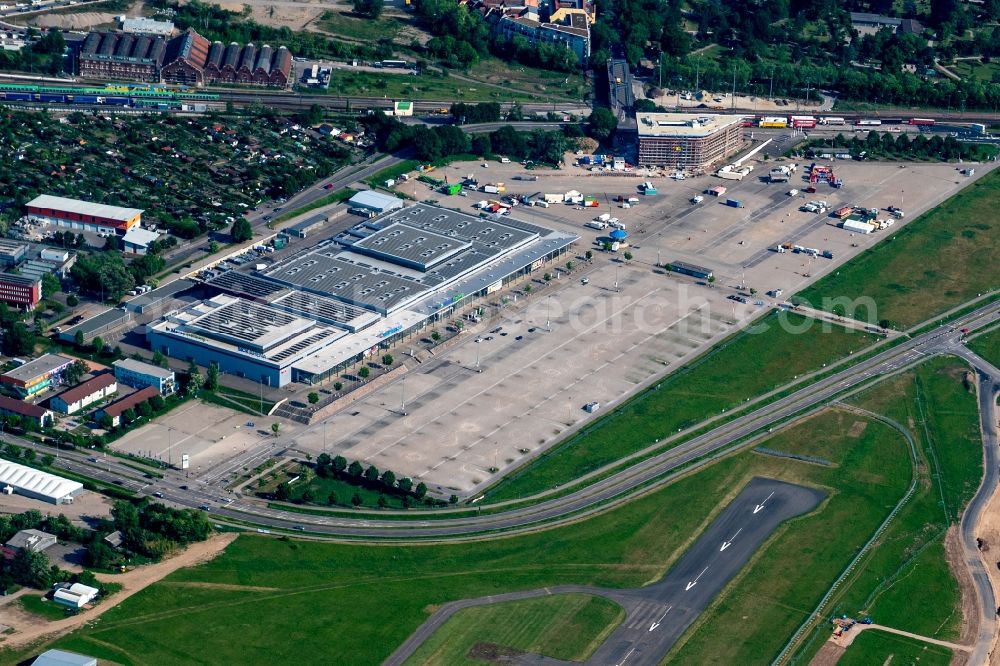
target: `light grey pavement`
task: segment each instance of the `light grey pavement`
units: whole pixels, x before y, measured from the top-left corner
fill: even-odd
[[[970,362],[977,371],[979,379],[978,396],[984,451],[984,477],[981,484],[962,517],[960,527],[964,562],[972,578],[977,595],[978,609],[980,614],[979,627],[973,652],[968,663],[973,664],[986,664],[997,633],[997,599],[984,565],[978,545],[976,532],[984,509],[1000,484],[1000,452],[998,448],[996,403],[1000,385],[1000,370],[964,346],[955,353]]]
[[[660,582],[633,590],[614,590],[585,586],[563,586],[459,601],[443,606],[385,661],[386,666],[400,666],[430,636],[456,612],[464,608],[555,594],[585,593],[603,596],[621,605],[627,612],[626,619],[585,663],[597,666],[612,664],[657,665],[677,640],[782,522],[812,510],[821,503],[826,494],[819,490],[764,478],[754,478],[720,514]],[[539,655],[523,655],[517,662],[524,664],[549,664],[564,663]]]

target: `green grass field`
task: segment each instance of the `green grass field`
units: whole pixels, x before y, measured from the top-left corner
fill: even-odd
[[[542,654],[553,658],[570,661],[585,661],[625,617],[625,611],[615,603],[601,597],[579,594],[551,596],[461,610],[445,624],[406,661],[407,666],[458,666],[476,661],[495,661],[484,657],[490,646],[498,646],[513,652]]]
[[[406,26],[408,22],[406,17],[395,15],[384,15],[374,20],[369,18],[356,16],[348,11],[342,11],[328,10],[322,14],[315,24],[320,30],[350,41],[375,42],[381,39],[394,39],[401,30]]]
[[[20,605],[25,611],[45,618],[49,620],[59,620],[67,617],[67,608],[58,604],[53,601],[44,599],[43,596],[36,594],[27,594],[19,599]]]
[[[874,300],[876,309],[859,308],[853,316],[872,322],[885,321],[896,327],[909,327],[1000,285],[995,266],[996,258],[1000,252],[1000,220],[995,212],[1000,200],[1000,172],[992,172],[916,220],[838,270],[798,294],[795,298],[823,308],[826,299],[867,297]]]
[[[1000,327],[973,339],[969,344],[969,348],[986,360],[1000,368]]]
[[[944,558],[944,537],[949,525],[956,524],[962,509],[974,493],[982,473],[981,447],[976,399],[965,379],[966,366],[954,359],[940,358],[929,361],[912,372],[893,378],[852,399],[853,403],[897,421],[910,431],[918,446],[920,482],[916,493],[881,537],[871,555],[863,559],[829,606],[827,616],[870,614],[877,623],[944,640],[955,640],[960,632],[960,592]],[[798,663],[815,652],[830,633],[825,623],[810,635]]]
[[[869,666],[876,665],[911,666],[948,666],[952,657],[952,651],[946,648],[928,644],[901,636],[886,633],[875,630],[867,630],[857,637],[840,660],[837,666]]]
[[[370,97],[381,97],[400,100],[449,100],[470,102],[493,101],[538,101],[542,96],[482,84],[457,77],[427,74],[413,75],[398,72],[378,73],[363,71],[348,71],[335,69],[331,71],[329,88],[330,94]]]
[[[988,82],[994,82],[1000,79],[1000,65],[993,63],[984,64],[978,61],[960,60],[947,68],[952,71],[964,79],[973,78],[979,81]]]
[[[799,376],[821,368],[826,364],[873,344],[877,337],[850,329],[836,328],[825,331],[817,324],[803,333],[793,333],[777,325],[780,316],[774,313],[763,320],[768,329],[760,334],[740,333],[708,352],[693,363],[664,379],[655,390],[648,390],[623,404],[612,413],[564,441],[523,469],[505,478],[486,494],[493,501],[528,496],[564,483],[650,445],[655,441],[739,405],[748,399],[763,394]],[[788,321],[796,327],[806,320],[792,313]]]
[[[373,187],[383,187],[387,179],[397,179],[402,175],[415,170],[421,164],[418,160],[408,159],[380,171],[364,181]]]
[[[451,600],[566,583],[632,587],[655,582],[750,478],[758,475],[823,486],[832,496],[820,511],[779,530],[772,545],[761,552],[747,580],[758,586],[763,579],[755,570],[782,571],[777,583],[760,592],[741,592],[739,598],[752,599],[756,593],[773,608],[752,623],[742,619],[718,626],[719,640],[704,647],[713,650],[722,644],[735,656],[774,651],[806,616],[811,600],[821,594],[902,493],[909,481],[909,461],[901,438],[889,428],[872,422],[860,438],[838,438],[836,433],[862,419],[842,412],[828,412],[782,435],[788,441],[813,441],[810,452],[836,461],[840,466],[829,468],[743,452],[663,489],[602,515],[566,527],[519,537],[456,545],[371,546],[312,543],[243,536],[211,563],[176,573],[111,609],[93,626],[57,642],[61,647],[127,664],[194,664],[240,661],[247,654],[281,654],[284,661],[311,660],[318,644],[334,646],[340,663],[377,664],[387,657],[437,606]],[[15,663],[22,655],[0,652],[0,663]],[[827,538],[833,532],[844,532],[843,539]]]

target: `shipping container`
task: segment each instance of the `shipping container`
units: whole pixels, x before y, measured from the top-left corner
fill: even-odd
[[[130,105],[130,101],[128,97],[105,97],[105,104],[109,105],[128,106]]]
[[[586,223],[585,227],[586,226],[590,228],[601,230],[605,229],[608,225],[604,222],[599,220],[593,220]]]
[[[75,95],[70,96],[70,101],[75,104],[99,104],[103,102],[103,98],[91,95]]]
[[[728,206],[736,208],[744,208],[743,204],[741,200],[731,199],[727,199],[726,204]]]
[[[649,196],[658,194],[657,188],[653,187],[647,187],[643,189],[643,194]]]
[[[39,101],[43,102],[52,103],[61,103],[66,101],[66,95],[58,94],[42,93],[38,95]]]
[[[31,93],[23,92],[7,92],[3,94],[4,98],[9,101],[33,101],[33,96]]]

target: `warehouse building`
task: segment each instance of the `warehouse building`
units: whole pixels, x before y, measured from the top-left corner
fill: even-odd
[[[149,400],[153,397],[159,394],[156,388],[152,387],[147,387],[111,403],[99,409],[94,412],[94,417],[99,423],[106,415],[111,418],[112,427],[118,427],[122,422],[122,416],[128,409],[134,409],[140,404]]]
[[[73,363],[73,359],[56,354],[46,354],[36,359],[31,361],[0,375],[0,383],[8,387],[22,397],[30,397],[48,389],[58,380],[64,370]]]
[[[115,79],[139,82],[160,82],[160,67],[166,48],[166,41],[163,37],[109,32],[91,32],[85,39],[78,58],[80,76],[84,78],[101,79]]]
[[[135,17],[133,18],[125,18],[122,22],[122,31],[126,33],[135,34],[156,35],[164,37],[168,37],[173,33],[174,25],[171,21],[159,21],[145,17]]]
[[[293,381],[317,383],[383,345],[388,345],[451,313],[465,303],[483,296],[561,256],[578,237],[508,218],[486,219],[419,203],[362,223],[253,275],[233,270],[208,279],[205,286],[221,294],[171,313],[147,326],[147,339],[155,352],[204,365],[217,362],[223,371],[278,387]]]
[[[52,426],[54,417],[53,413],[49,410],[37,405],[4,395],[0,395],[0,415],[7,416],[15,416],[25,421],[30,421],[35,427],[40,428]]]
[[[639,166],[654,166],[702,172],[708,171],[712,166],[744,147],[744,135],[741,116],[735,115],[643,112],[636,114],[639,143]]]
[[[119,235],[124,235],[127,231],[140,224],[143,210],[94,203],[51,195],[41,195],[27,203],[26,208],[29,216],[66,228],[92,232],[113,231]]]
[[[122,246],[122,250],[127,253],[143,255],[147,253],[151,244],[160,237],[159,233],[137,226],[132,228],[121,238]]]
[[[277,48],[266,45],[259,48],[252,43],[242,46],[234,42],[225,47],[221,42],[210,43],[191,29],[170,41],[162,70],[162,77],[165,82],[199,85],[219,83],[284,88],[291,82],[293,57],[285,45]]]
[[[48,548],[57,544],[57,537],[49,533],[40,530],[32,529],[26,529],[16,532],[4,545],[5,547],[16,550],[27,550],[33,552],[42,552]]]
[[[130,313],[117,308],[110,308],[60,332],[59,339],[64,342],[75,343],[77,334],[82,333],[82,341],[86,344],[105,333],[118,328],[131,319]]]
[[[379,214],[403,208],[404,202],[399,198],[370,190],[364,190],[359,192],[349,199],[348,203],[351,208],[364,210]]]
[[[328,214],[318,214],[309,217],[283,230],[284,232],[299,238],[306,238],[309,234],[317,232],[322,229],[329,219]]]
[[[55,504],[69,504],[73,502],[74,497],[82,493],[84,489],[83,484],[16,463],[0,460],[0,490],[8,494],[15,493]]]
[[[61,650],[52,649],[45,652],[40,655],[32,662],[31,666],[98,666],[97,658],[95,658]]]
[[[90,405],[116,393],[118,389],[115,374],[105,373],[94,377],[50,399],[52,409],[63,414],[73,414],[78,412]]]
[[[175,373],[171,370],[133,359],[121,359],[113,363],[115,377],[119,383],[138,389],[149,387],[154,387],[160,394],[165,396],[175,392],[177,388]]]
[[[0,301],[12,307],[29,311],[35,309],[42,297],[41,281],[40,277],[8,273],[0,273]]]
[[[8,267],[16,266],[25,258],[29,245],[6,239],[0,239],[0,263]]]

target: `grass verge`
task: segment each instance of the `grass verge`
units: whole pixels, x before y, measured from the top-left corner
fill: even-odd
[[[403,174],[407,173],[416,169],[421,164],[418,160],[408,159],[382,170],[364,181],[372,187],[384,187],[386,181],[390,179],[396,180]]]
[[[874,307],[859,306],[853,314],[856,318],[871,322],[883,322],[897,328],[906,328],[997,287],[996,258],[1000,253],[1000,218],[995,214],[1000,198],[1000,172],[994,171],[912,222],[886,240],[863,253],[848,264],[799,293],[794,299],[820,307],[832,307],[832,299],[872,299]]]
[[[754,664],[780,644],[806,616],[809,597],[821,594],[908,486],[909,457],[901,436],[874,421],[858,438],[838,438],[838,432],[862,417],[829,411],[789,431],[786,437],[806,442],[805,450],[838,463],[828,468],[745,452],[725,458],[712,466],[608,513],[542,533],[465,544],[378,546],[300,542],[243,535],[212,563],[179,571],[106,612],[98,626],[83,629],[56,643],[63,648],[89,654],[104,654],[122,664],[156,663],[164,665],[200,663],[208,653],[214,661],[238,660],[249,653],[278,654],[288,661],[313,659],[316,644],[336,642],[339,662],[380,663],[440,604],[457,599],[570,583],[632,588],[659,579],[724,505],[755,475],[830,488],[832,498],[818,511],[781,528],[750,570],[776,558],[769,571],[781,566],[780,587],[764,590],[779,613],[750,622],[738,618],[723,629],[736,629],[747,642],[744,655],[755,649]],[[735,643],[727,633],[710,648]],[[261,617],[267,618],[268,631],[259,631]],[[589,642],[592,636],[577,636],[578,642]],[[829,539],[831,533],[844,533],[843,538]]]
[[[326,195],[306,205],[281,214],[270,221],[269,226],[273,227],[276,224],[293,218],[313,210],[329,205],[339,203],[351,198],[357,191],[349,188],[345,188]]]
[[[19,598],[20,605],[23,610],[51,621],[60,620],[67,617],[67,608],[36,594],[27,594]]]
[[[952,651],[946,648],[929,644],[902,636],[890,634],[874,630],[867,630],[857,637],[838,662],[838,666],[870,666],[874,664],[887,664],[931,666],[947,666],[952,658]]]
[[[996,366],[1000,367],[1000,327],[994,330],[977,337],[968,344],[969,348],[984,359]]]
[[[490,656],[499,646],[501,654],[535,653],[566,661],[585,661],[626,615],[624,610],[615,603],[601,597],[579,594],[543,597],[461,610],[432,635],[406,662],[406,666],[461,664],[482,660],[491,661]],[[580,641],[581,637],[588,637],[590,641]]]

